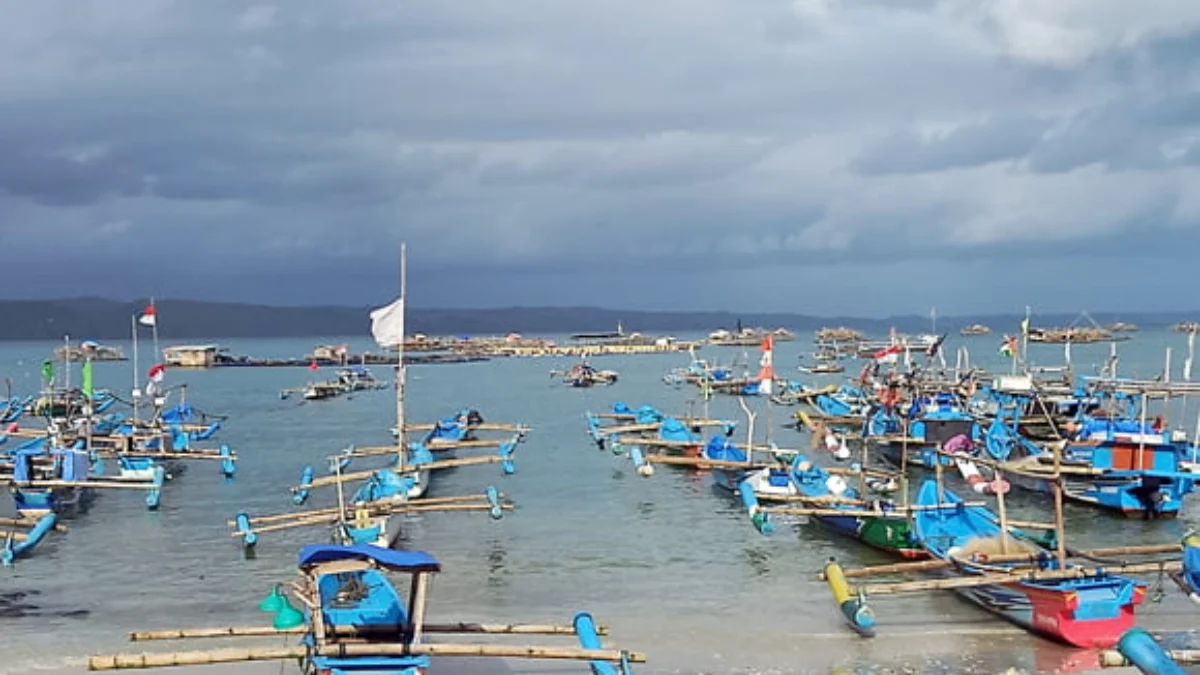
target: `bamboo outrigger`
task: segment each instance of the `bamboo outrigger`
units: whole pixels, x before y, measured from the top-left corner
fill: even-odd
[[[644,654],[604,648],[600,636],[606,633],[587,612],[577,613],[571,625],[455,623],[430,623],[425,619],[429,576],[440,571],[441,564],[427,553],[416,551],[390,551],[371,546],[310,545],[301,550],[297,561],[302,577],[289,588],[291,596],[305,608],[297,611],[276,586],[259,607],[276,615],[271,627],[202,628],[132,633],[133,641],[300,635],[300,644],[293,647],[216,649],[168,653],[99,655],[89,658],[88,669],[94,671],[278,660],[298,660],[304,672],[417,675],[440,657],[491,657],[587,661],[594,674],[632,675],[632,664],[645,662]],[[433,633],[502,635],[575,635],[580,647],[534,646],[426,642],[425,635]],[[407,602],[385,573],[396,572],[411,575]]]

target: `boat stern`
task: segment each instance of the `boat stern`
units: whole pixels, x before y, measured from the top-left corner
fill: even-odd
[[[1032,629],[1075,647],[1105,649],[1113,647],[1124,633],[1135,625],[1135,608],[1144,601],[1146,585],[1131,579],[1117,576],[1104,576],[1077,580],[1045,587],[1025,586],[1032,605]]]

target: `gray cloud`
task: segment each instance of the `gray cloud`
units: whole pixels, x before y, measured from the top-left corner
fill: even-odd
[[[0,25],[0,247],[31,293],[70,293],[76,285],[46,271],[45,261],[106,264],[87,290],[91,294],[212,296],[286,302],[354,300],[390,287],[398,241],[409,240],[427,303],[595,302],[649,306],[689,302],[795,309],[785,279],[833,294],[808,303],[836,307],[843,295],[863,312],[892,312],[895,273],[923,266],[956,275],[966,289],[922,282],[928,300],[966,311],[1000,291],[977,273],[982,262],[1013,258],[1020,270],[1080,269],[1147,241],[1180,260],[1191,251],[1199,210],[1200,5],[1186,0],[1019,0],[967,3],[945,0],[663,0],[654,3],[535,0],[290,1],[283,3],[46,0],[5,7]],[[1088,289],[1036,284],[1027,292],[1068,309],[1088,303]],[[1104,295],[1106,302],[1134,302],[1160,282],[1143,280]]]

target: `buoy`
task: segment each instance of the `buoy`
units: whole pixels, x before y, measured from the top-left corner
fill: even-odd
[[[848,623],[853,630],[864,637],[872,637],[874,633],[875,619],[873,611],[866,605],[864,596],[854,594],[845,577],[842,568],[832,557],[824,567],[824,574],[835,601],[838,605]]]

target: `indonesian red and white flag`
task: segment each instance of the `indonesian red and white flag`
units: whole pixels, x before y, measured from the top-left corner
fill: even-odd
[[[150,367],[147,374],[150,380],[155,383],[161,383],[165,376],[165,366],[161,362]]]
[[[904,350],[900,344],[894,344],[876,352],[872,355],[874,360],[878,363],[885,363],[883,362],[894,363],[897,361],[897,355]]]
[[[771,395],[772,391],[774,375],[773,368],[773,337],[767,334],[761,346],[762,354],[760,361],[759,384],[758,389],[759,393],[765,395]]]
[[[154,305],[149,305],[144,310],[138,320],[139,323],[146,326],[155,326],[157,313]]]
[[[371,330],[375,341],[382,347],[394,346],[403,344],[405,335],[404,314],[404,299],[400,298],[387,306],[373,310],[370,314],[372,323]]]

